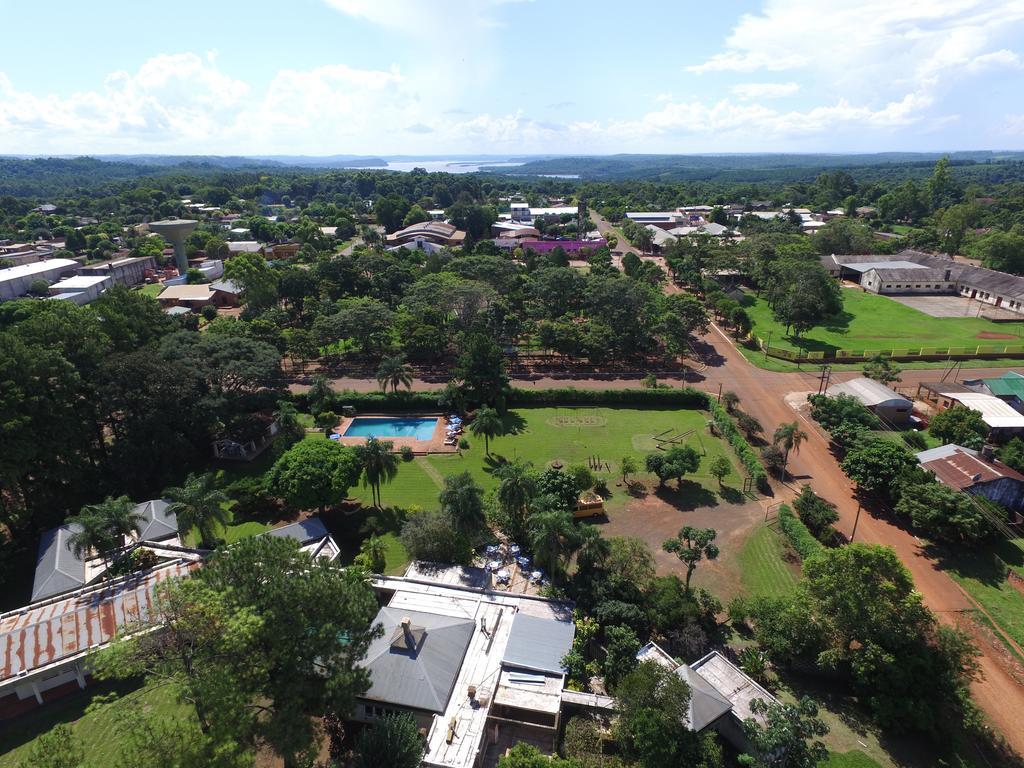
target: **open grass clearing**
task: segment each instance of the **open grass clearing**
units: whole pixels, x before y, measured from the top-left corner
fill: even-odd
[[[120,752],[123,741],[119,733],[118,715],[121,711],[140,708],[152,713],[164,722],[192,723],[198,730],[198,722],[191,707],[178,699],[175,689],[169,685],[154,686],[128,682],[94,684],[85,690],[70,695],[31,711],[8,723],[0,734],[0,768],[15,768],[23,764],[28,757],[38,737],[59,724],[68,724],[83,747],[88,768],[104,768],[115,764],[121,756]],[[112,703],[89,707],[93,703],[112,693],[117,693],[120,697]]]
[[[837,350],[918,350],[922,348],[969,348],[1014,345],[1020,343],[1013,325],[999,324],[977,317],[936,318],[883,296],[865,292],[859,289],[843,289],[844,308],[840,313],[797,339],[786,335],[784,325],[775,320],[766,300],[752,295],[747,310],[754,324],[753,333],[766,341],[771,336],[770,346],[796,351],[833,353]],[[978,338],[984,333],[1007,335],[1015,337],[1005,340]]]
[[[790,551],[783,535],[773,525],[761,523],[750,534],[739,553],[738,558],[744,590],[752,597],[782,597],[792,592],[800,577],[800,569],[796,559],[789,555]]]
[[[1024,583],[1016,586],[1007,579],[1006,572],[1009,566],[1003,558],[992,552],[981,551],[977,552],[963,551],[942,557],[942,565],[956,582],[976,600],[1000,627],[1020,646],[1024,647]],[[1021,551],[1006,545],[1003,554],[1010,556],[1015,551],[1018,559],[1014,560],[1016,570],[1021,567]]]

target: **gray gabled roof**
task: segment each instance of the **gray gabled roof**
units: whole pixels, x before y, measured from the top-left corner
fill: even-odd
[[[31,598],[33,602],[79,588],[85,584],[85,563],[68,548],[68,541],[73,534],[82,530],[78,524],[68,524],[43,532],[39,545]]]
[[[687,665],[683,664],[676,670],[676,674],[682,678],[690,687],[691,694],[688,713],[688,725],[694,732],[699,732],[732,709],[732,703],[709,682]]]
[[[317,517],[313,517],[267,531],[264,535],[294,539],[301,545],[306,545],[330,535],[321,520]]]
[[[159,541],[176,536],[179,533],[175,513],[168,511],[169,503],[162,499],[154,499],[138,504],[135,508],[135,512],[144,516],[138,540],[143,541]]]
[[[383,624],[384,633],[372,642],[361,665],[371,673],[371,686],[362,698],[442,714],[445,710],[475,628],[475,622],[471,619],[452,617],[429,613],[385,607],[378,612],[374,624]],[[411,649],[395,637],[402,632],[401,621],[408,617],[417,643]]]
[[[534,671],[559,674],[565,672],[561,659],[571,650],[575,629],[574,622],[531,616],[519,612],[514,618],[503,660],[503,665],[522,668]]]

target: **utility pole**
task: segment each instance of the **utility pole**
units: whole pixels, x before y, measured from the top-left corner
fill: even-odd
[[[858,492],[857,496],[858,506],[855,519],[855,523],[851,535],[850,540],[851,544],[854,541],[859,521],[859,519],[862,507],[861,500]]]
[[[770,348],[770,344],[773,330],[770,330],[769,332],[767,341],[765,345],[764,356],[764,360],[767,361],[768,353],[768,349]]]

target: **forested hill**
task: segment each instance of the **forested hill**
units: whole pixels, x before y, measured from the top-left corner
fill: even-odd
[[[759,154],[711,155],[624,155],[567,157],[530,161],[512,171],[517,175],[537,175],[552,174],[577,176],[584,180],[613,181],[632,179],[669,182],[694,181],[729,183],[786,183],[812,181],[820,172],[840,169],[848,171],[860,181],[902,180],[928,177],[941,153],[880,153],[876,154]],[[1024,179],[1024,152],[950,152],[950,164],[964,180],[998,182]]]

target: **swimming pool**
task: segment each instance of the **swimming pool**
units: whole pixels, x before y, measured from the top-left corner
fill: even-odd
[[[423,441],[432,439],[438,422],[438,418],[389,418],[355,417],[344,433],[344,437],[411,438]]]

